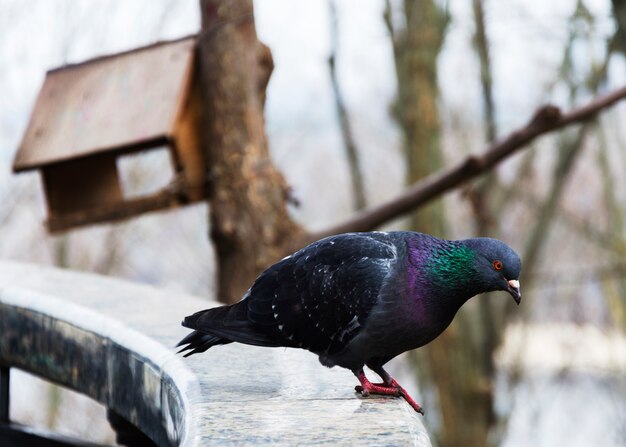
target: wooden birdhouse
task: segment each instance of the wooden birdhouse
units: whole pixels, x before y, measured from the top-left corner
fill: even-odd
[[[55,232],[83,225],[122,219],[142,213],[199,201],[206,197],[206,174],[205,159],[201,145],[199,87],[196,73],[195,36],[174,41],[164,42],[52,70],[47,73],[23,139],[14,160],[13,171],[20,172],[37,169],[41,171],[48,212],[47,224],[49,231]],[[157,149],[167,150],[171,177],[163,187],[144,196],[128,197],[120,181],[120,162],[136,152],[139,164],[143,154]]]

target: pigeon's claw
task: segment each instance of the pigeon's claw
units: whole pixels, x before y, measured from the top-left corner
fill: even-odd
[[[422,407],[401,387],[399,387],[400,393],[400,394],[404,399],[415,411],[419,413],[424,417],[425,413]]]
[[[355,391],[361,394],[361,396],[366,397],[372,394],[393,396],[396,397],[401,397],[417,412],[424,415],[424,411],[420,405],[408,394],[404,388],[399,385],[396,380],[391,377],[389,383],[372,383],[367,378],[363,372],[357,375],[361,385],[355,386]]]

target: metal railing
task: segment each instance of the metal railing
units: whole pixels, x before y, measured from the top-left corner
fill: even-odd
[[[265,349],[235,344],[217,347],[206,353],[185,359],[175,353],[174,344],[188,332],[178,324],[184,316],[212,305],[209,301],[99,276],[0,261],[0,445],[4,446],[1,427],[9,425],[9,368],[18,368],[91,397],[107,407],[111,424],[118,434],[118,442],[135,445],[171,446],[305,444],[350,445],[412,445],[428,447],[430,443],[421,418],[400,399],[361,399],[355,396],[353,374],[339,368],[327,369],[320,366],[315,356],[303,350]],[[49,445],[94,445],[78,441],[53,439]],[[38,441],[29,445],[47,445]]]

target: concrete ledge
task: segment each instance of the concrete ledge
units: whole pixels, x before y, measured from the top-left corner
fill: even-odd
[[[180,445],[190,446],[263,444],[282,445],[408,445],[431,446],[421,419],[404,401],[391,398],[359,399],[352,390],[356,382],[350,372],[336,368],[330,370],[321,366],[314,355],[301,350],[258,348],[234,344],[216,347],[204,354],[184,359],[174,353],[173,345],[188,331],[178,325],[184,315],[216,304],[187,295],[170,293],[149,287],[103,277],[0,260],[0,365],[20,368],[83,393],[102,403],[134,424],[161,446]]]

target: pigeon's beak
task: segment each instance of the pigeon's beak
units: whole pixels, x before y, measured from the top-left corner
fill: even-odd
[[[508,280],[507,285],[508,285],[507,290],[511,295],[517,304],[519,305],[521,301],[521,297],[520,286],[519,280]]]

